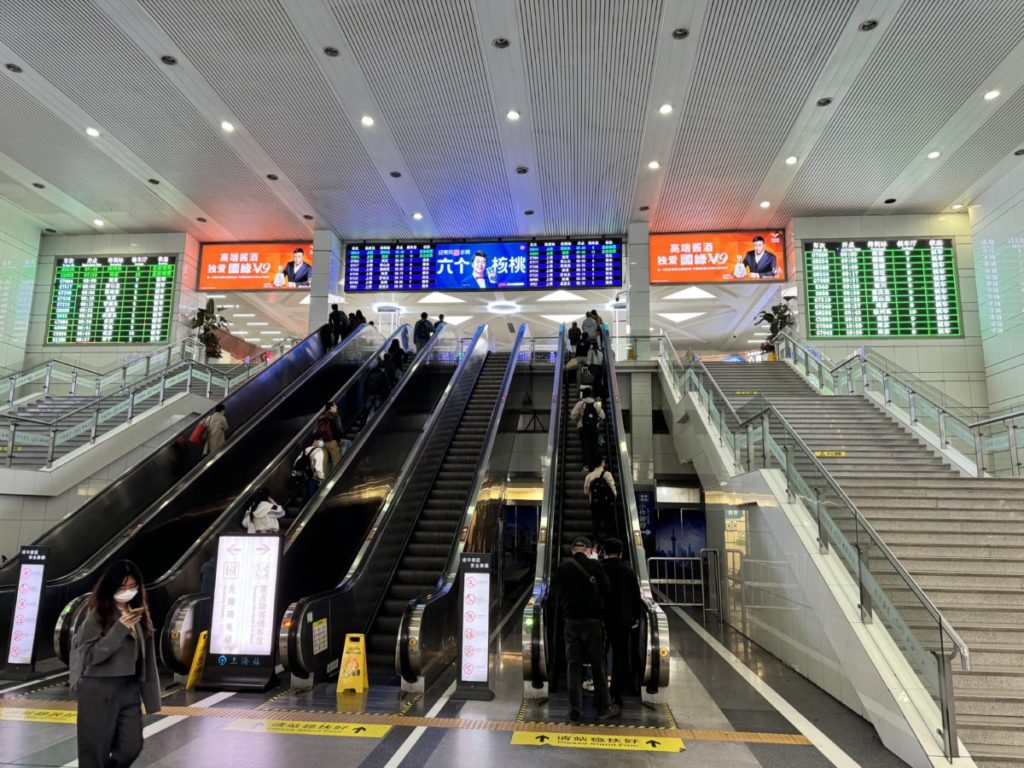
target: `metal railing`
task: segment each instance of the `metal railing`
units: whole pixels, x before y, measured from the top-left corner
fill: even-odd
[[[804,340],[782,331],[775,339],[782,359],[791,361],[817,389],[827,394],[863,394],[875,392],[887,408],[904,416],[911,426],[931,432],[943,452],[953,451],[973,461],[977,477],[994,476],[1021,477],[1018,430],[1024,423],[1024,410],[986,417],[981,411],[962,404],[880,355],[865,348],[836,365]]]
[[[866,624],[878,617],[933,700],[936,711],[920,711],[920,715],[931,725],[947,758],[958,754],[952,682],[952,661],[959,652],[962,669],[970,669],[970,653],[966,644],[915,581],[784,417],[761,394],[749,401],[737,412],[698,358],[682,364],[670,342],[661,345],[660,366],[675,397],[693,393],[706,412],[719,441],[733,459],[738,473],[773,468],[783,471],[788,498],[799,501],[815,522],[822,554],[834,550],[857,586],[862,619]]]
[[[57,448],[86,433],[90,444],[95,443],[102,425],[118,421],[130,424],[134,418],[164,404],[169,390],[183,385],[185,393],[191,393],[197,385],[207,398],[226,396],[232,389],[246,381],[272,362],[269,356],[261,356],[224,371],[187,359],[163,367],[158,371],[102,396],[86,398],[83,404],[50,420],[34,418],[10,412],[0,417],[6,423],[0,426],[0,445],[6,449],[8,467],[13,466],[15,453],[31,446],[46,448],[45,467],[52,466]],[[147,403],[146,407],[140,411],[139,406]]]

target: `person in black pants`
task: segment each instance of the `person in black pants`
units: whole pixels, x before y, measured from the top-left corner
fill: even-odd
[[[153,625],[150,617],[141,571],[132,561],[121,561],[113,564],[103,573],[90,596],[87,616],[72,640],[69,683],[78,700],[77,730],[78,744],[78,765],[82,768],[121,768],[132,765],[143,749],[141,702],[149,715],[160,711],[161,691],[157,668]]]
[[[614,537],[604,542],[604,559],[600,562],[608,578],[610,591],[604,616],[608,645],[612,655],[610,695],[613,701],[621,707],[624,695],[632,695],[636,693],[638,682],[630,652],[630,636],[639,625],[642,602],[637,577],[628,564],[622,560],[623,543]]]
[[[331,305],[332,310],[329,314],[328,319],[332,332],[332,345],[335,346],[343,339],[347,331],[348,321],[346,315],[339,310],[338,304],[335,303]]]
[[[602,618],[609,589],[607,577],[601,566],[587,557],[592,545],[586,537],[579,537],[572,543],[572,555],[561,562],[553,575],[551,588],[552,596],[563,618],[567,665],[567,681],[570,709],[570,721],[580,721],[582,705],[582,669],[584,657],[588,659],[592,667],[594,682],[594,697],[600,719],[608,719],[619,714],[619,706],[610,700],[605,668],[604,632]]]

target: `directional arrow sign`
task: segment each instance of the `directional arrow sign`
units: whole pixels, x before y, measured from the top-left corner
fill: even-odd
[[[511,740],[512,745],[535,746],[546,746],[558,748],[595,749],[623,751],[668,752],[681,752],[685,747],[681,738],[647,738],[643,735],[632,736],[623,734],[622,728],[590,734],[573,732],[564,733],[527,731],[514,731]]]
[[[536,741],[543,743],[551,740],[550,739],[549,737],[543,734],[539,734],[541,735],[536,736]]]

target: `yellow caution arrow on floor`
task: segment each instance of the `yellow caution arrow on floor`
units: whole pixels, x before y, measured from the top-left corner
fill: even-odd
[[[567,748],[597,749],[627,751],[680,752],[686,748],[681,738],[663,738],[655,736],[630,736],[618,735],[561,733],[542,731],[517,731],[512,734],[511,745],[548,746]]]
[[[814,451],[814,456],[818,458],[845,458],[847,454],[845,450],[820,450],[818,451]]]
[[[225,730],[265,733],[322,736],[368,738],[381,738],[390,730],[391,726],[374,724],[296,721],[284,720],[238,720],[226,726]]]
[[[75,724],[77,717],[76,710],[50,709],[0,707],[0,720],[16,721]]]

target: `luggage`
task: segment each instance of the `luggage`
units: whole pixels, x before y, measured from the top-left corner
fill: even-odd
[[[196,425],[190,436],[189,440],[192,444],[199,445],[205,441],[208,428],[208,426],[205,419]]]

